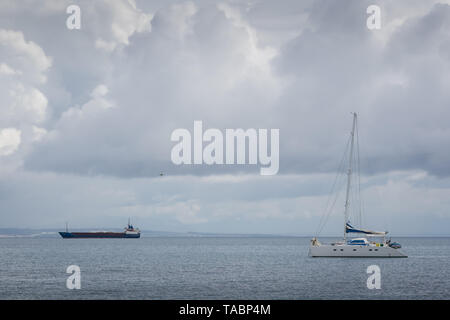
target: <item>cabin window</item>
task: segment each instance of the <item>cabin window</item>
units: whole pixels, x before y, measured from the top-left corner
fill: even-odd
[[[356,249],[353,249],[353,251],[356,251]]]
[[[372,251],[372,249],[369,249],[369,251]]]
[[[340,251],[343,251],[343,249],[340,249]]]
[[[378,251],[378,249],[375,249],[375,251]]]
[[[333,251],[336,251],[336,249],[333,249]]]

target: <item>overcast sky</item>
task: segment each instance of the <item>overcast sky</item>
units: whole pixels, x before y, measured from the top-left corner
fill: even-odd
[[[450,1],[364,1],[360,0],[268,1],[126,1],[0,0],[0,227],[63,228],[66,220],[74,228],[100,228],[123,227],[129,216],[140,229],[232,233],[314,234],[323,214],[332,184],[349,136],[352,111],[358,112],[365,228],[391,231],[392,235],[423,234],[450,234]],[[179,127],[193,131],[194,120],[202,120],[204,128],[253,128],[280,129],[280,169],[276,176],[260,176],[258,166],[176,166],[171,161],[171,132]],[[343,201],[339,200],[323,232],[340,236],[343,226]],[[81,9],[81,30],[68,30],[66,7],[76,3]],[[369,30],[366,25],[368,5],[381,7],[381,30]]]

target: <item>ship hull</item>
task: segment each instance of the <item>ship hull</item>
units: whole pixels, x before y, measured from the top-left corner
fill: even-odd
[[[314,257],[353,257],[366,258],[373,257],[379,258],[383,257],[388,258],[408,258],[405,254],[399,250],[386,246],[381,247],[369,246],[343,245],[323,245],[313,246],[315,245],[311,246],[310,245],[309,256]]]
[[[140,233],[132,234],[128,234],[124,232],[59,232],[59,233],[62,237],[63,238],[67,239],[90,238],[140,238]]]

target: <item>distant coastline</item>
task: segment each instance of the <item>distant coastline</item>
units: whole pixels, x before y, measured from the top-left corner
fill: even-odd
[[[253,234],[223,233],[213,233],[191,232],[175,232],[165,231],[143,230],[142,233],[142,237],[295,237],[300,235],[265,234]],[[0,228],[0,238],[61,238],[58,233],[61,229],[40,229]],[[106,231],[119,232],[123,230],[114,228],[107,228],[103,229],[95,228],[85,228],[81,229],[71,229],[75,232],[88,231]]]

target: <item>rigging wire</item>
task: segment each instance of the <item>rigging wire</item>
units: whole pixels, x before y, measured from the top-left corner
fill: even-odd
[[[327,213],[326,212],[326,217],[324,221],[324,222],[320,228],[321,229],[317,232],[317,236],[321,233],[327,222],[329,217],[333,211],[333,209],[336,203],[339,196],[344,188],[340,187],[338,192],[337,192],[333,202],[332,203]]]
[[[353,180],[350,189],[350,203],[356,203],[358,201],[359,206],[351,206],[353,215],[361,228],[363,224],[363,201],[361,193],[361,179],[360,158],[359,135],[358,120],[355,124],[356,138],[356,154],[350,155],[351,159],[349,160],[355,165],[351,167],[356,167],[357,177],[353,176]],[[343,189],[342,187],[336,193],[333,201],[331,202],[332,197],[339,179],[343,176],[344,171],[344,162],[349,151],[348,151],[351,139],[350,135],[335,178],[326,205],[325,209],[315,234],[316,238],[320,234],[325,226],[328,219],[332,212],[336,202]]]
[[[331,189],[329,195],[324,212],[322,216],[315,234],[316,237],[321,233],[333,209],[342,188],[341,189],[335,196],[333,201],[330,207],[330,203],[339,177],[341,177],[343,172],[344,162],[347,154],[351,139],[351,137],[350,136],[347,142],[345,150],[341,160]]]

